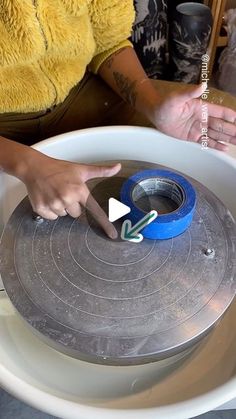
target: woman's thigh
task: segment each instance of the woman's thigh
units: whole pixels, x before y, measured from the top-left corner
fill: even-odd
[[[0,136],[19,142],[24,144],[31,145],[40,140],[40,122],[39,115],[42,115],[42,111],[41,113],[30,113],[20,114],[12,113],[0,114]]]
[[[30,145],[38,141],[63,133],[75,130],[93,127],[115,125],[128,125],[151,126],[148,120],[143,116],[135,111],[130,105],[125,103],[115,92],[98,77],[88,73],[87,72],[82,81],[76,86],[71,91],[64,102],[51,109],[36,113],[22,114],[4,114],[0,115],[0,135],[19,142]]]
[[[50,113],[41,118],[42,122],[42,128],[44,137],[50,137],[54,135],[79,129],[102,126],[119,125],[130,125],[151,126],[145,117],[135,111],[130,105],[125,103],[115,92],[98,77],[87,73],[81,84],[75,87],[65,101],[57,108],[55,112]]]

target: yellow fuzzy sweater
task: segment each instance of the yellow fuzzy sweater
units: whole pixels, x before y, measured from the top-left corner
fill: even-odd
[[[126,40],[130,35],[132,24],[134,18],[133,1],[129,0],[0,0],[0,113],[13,112],[29,112],[43,110],[60,103],[65,99],[72,87],[76,85],[82,78],[89,62],[93,71],[96,72],[103,61],[113,52],[130,43]]]

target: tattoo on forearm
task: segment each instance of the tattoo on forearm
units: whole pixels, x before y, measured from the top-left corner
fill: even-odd
[[[112,66],[114,59],[115,58],[111,57],[107,59],[105,65],[108,66],[106,67],[110,69]]]
[[[134,107],[135,107],[136,102],[137,98],[137,91],[135,90],[137,82],[138,81],[131,81],[129,78],[118,72],[113,72],[113,76],[119,91],[123,98]]]
[[[120,49],[114,53],[107,59],[105,63],[107,67],[108,68],[110,69],[111,68],[115,58],[117,56],[121,53],[122,53],[125,48],[122,48]]]

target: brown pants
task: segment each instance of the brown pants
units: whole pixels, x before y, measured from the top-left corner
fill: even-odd
[[[68,96],[63,103],[51,109],[35,113],[24,113],[26,114],[10,113],[0,114],[0,135],[7,138],[29,145],[33,144],[43,139],[74,130],[98,126],[119,125],[128,125],[151,126],[151,124],[141,115],[136,112],[113,92],[100,78],[90,74],[86,74],[83,79],[77,86],[73,88]]]
[[[63,103],[51,109],[36,113],[30,113],[22,114],[10,113],[0,114],[0,135],[13,140],[30,145],[44,139],[62,133],[80,129],[98,126],[123,125],[151,126],[150,122],[140,114],[136,112],[113,92],[100,78],[87,73],[82,80],[70,93]],[[236,98],[228,93],[211,88],[209,97],[209,101],[213,103],[224,105],[236,110]],[[153,80],[154,85],[163,97],[173,91],[182,91],[187,88],[185,84],[157,80]]]

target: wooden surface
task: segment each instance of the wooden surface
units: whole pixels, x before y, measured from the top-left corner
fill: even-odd
[[[206,3],[211,7],[213,18],[213,25],[211,37],[210,42],[208,49],[208,53],[210,57],[209,70],[209,74],[211,74],[213,69],[216,53],[217,47],[222,46],[226,46],[227,44],[227,36],[220,36],[221,27],[222,27],[223,16],[225,11],[227,0],[211,0],[204,2]]]

